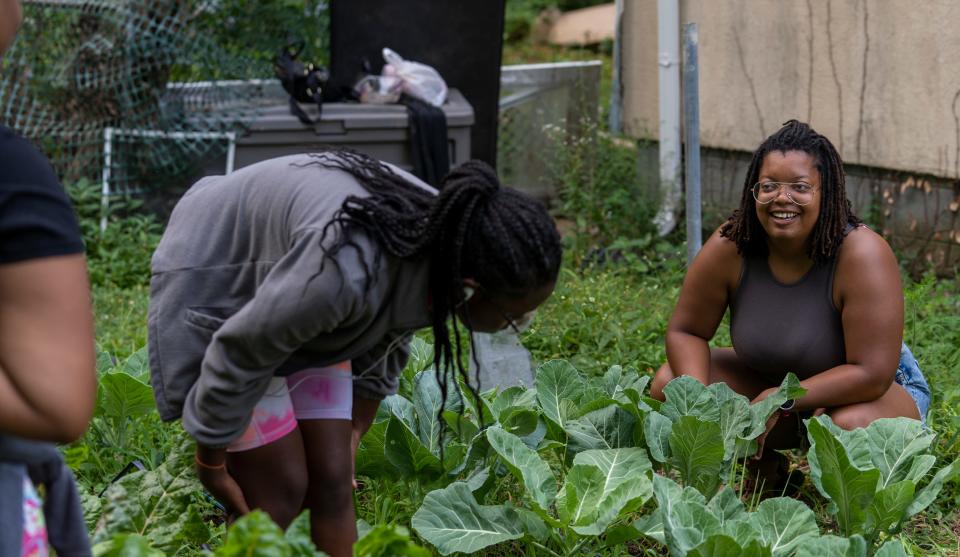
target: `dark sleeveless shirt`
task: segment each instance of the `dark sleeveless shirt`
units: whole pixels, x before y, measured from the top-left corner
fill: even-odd
[[[791,284],[783,284],[776,280],[768,266],[767,256],[745,256],[739,285],[731,302],[730,333],[735,353],[747,366],[771,376],[778,383],[787,372],[792,372],[802,379],[830,369],[846,362],[841,316],[833,301],[833,284],[836,258],[825,264],[815,265],[799,280]]]

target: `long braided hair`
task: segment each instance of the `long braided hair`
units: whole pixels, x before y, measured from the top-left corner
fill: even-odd
[[[370,193],[367,197],[349,196],[324,230],[323,237],[336,226],[341,230],[326,251],[325,262],[345,246],[356,245],[351,238],[351,229],[365,232],[389,255],[406,260],[429,259],[429,290],[432,301],[432,328],[434,340],[434,363],[445,406],[451,372],[454,368],[477,398],[463,364],[462,325],[455,309],[465,301],[463,278],[472,277],[488,291],[510,297],[519,296],[554,282],[558,275],[562,254],[561,242],[553,220],[542,203],[513,189],[501,187],[495,171],[482,161],[469,161],[454,168],[443,180],[438,194],[411,183],[385,164],[359,153],[347,150],[336,150],[313,155],[313,164],[350,173]],[[454,342],[450,341],[449,316],[452,323]],[[374,267],[381,265],[379,251],[374,260]],[[371,274],[371,269],[365,269],[369,289]]]
[[[814,160],[821,179],[821,200],[819,216],[812,232],[808,248],[808,255],[817,265],[830,260],[837,254],[846,232],[848,225],[857,226],[862,222],[853,212],[845,190],[845,177],[842,160],[830,140],[813,130],[808,124],[793,119],[788,121],[776,132],[764,140],[754,153],[745,179],[740,205],[721,228],[721,235],[735,242],[740,253],[750,255],[767,253],[766,235],[756,215],[755,200],[750,189],[759,180],[759,173],[766,155],[772,152],[802,151],[810,155]]]

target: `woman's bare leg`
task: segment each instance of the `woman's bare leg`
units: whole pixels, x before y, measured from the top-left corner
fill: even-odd
[[[258,508],[267,513],[280,526],[285,529],[300,512],[307,489],[307,466],[301,433],[298,427],[285,436],[269,444],[246,451],[228,452],[227,465],[229,473],[238,483],[251,509]]]
[[[353,503],[351,438],[352,434],[352,424],[350,420],[318,419],[299,421],[303,437],[309,481],[303,506],[310,510],[312,538],[317,547],[332,557],[352,557],[352,547],[357,538],[355,512]]]

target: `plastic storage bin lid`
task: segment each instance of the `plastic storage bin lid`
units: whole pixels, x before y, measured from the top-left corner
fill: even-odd
[[[384,105],[353,103],[324,103],[322,113],[322,120],[314,127],[325,128],[331,124],[343,130],[408,128],[408,109],[402,105]],[[290,113],[288,101],[284,103],[266,107],[248,127],[249,132],[266,131],[305,130],[311,128]],[[474,122],[474,113],[471,106],[459,91],[451,89],[446,103],[441,107],[446,115],[448,128],[471,126]],[[302,102],[301,107],[310,117],[315,119],[317,115],[317,106]]]

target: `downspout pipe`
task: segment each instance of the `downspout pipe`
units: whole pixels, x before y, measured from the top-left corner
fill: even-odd
[[[612,90],[610,102],[610,108],[608,126],[610,133],[618,136],[621,132],[621,115],[623,98],[622,91],[622,50],[623,46],[622,39],[622,25],[624,5],[624,0],[615,0],[615,27],[614,29]]]
[[[676,227],[677,215],[682,196],[681,171],[681,129],[680,106],[681,101],[680,78],[680,31],[679,0],[658,0],[657,6],[658,22],[659,133],[660,190],[663,196],[661,206],[654,220],[659,235],[663,236],[670,233]]]

